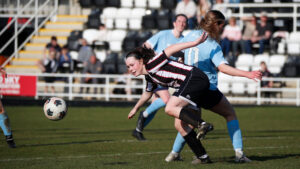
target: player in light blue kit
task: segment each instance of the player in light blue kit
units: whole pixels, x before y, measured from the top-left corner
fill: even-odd
[[[204,42],[195,47],[184,50],[184,63],[190,65],[197,67],[205,73],[209,77],[210,85],[210,97],[208,98],[210,103],[209,105],[201,105],[202,108],[208,109],[224,117],[227,122],[227,126],[229,135],[232,141],[232,144],[235,151],[235,161],[240,163],[245,162],[251,162],[251,160],[246,157],[243,152],[243,147],[241,131],[239,127],[239,123],[235,112],[233,108],[224,95],[218,90],[217,85],[217,73],[216,68],[220,71],[226,74],[233,76],[237,76],[246,77],[250,79],[256,80],[256,77],[261,77],[261,71],[251,71],[253,72],[239,70],[229,66],[223,55],[220,45],[218,43],[220,35],[224,26],[225,21],[225,17],[221,12],[214,10],[207,12],[205,17],[201,21],[200,25],[201,29],[199,30],[195,30],[186,35],[181,42],[185,42],[192,41],[198,38],[204,30],[208,33],[210,37]],[[184,145],[184,140],[179,132],[174,143],[172,152],[166,157],[166,162],[173,161],[177,158]],[[175,122],[176,127],[181,121],[177,119]]]
[[[180,41],[183,37],[182,33],[186,27],[187,23],[187,17],[183,14],[178,14],[177,16],[176,14],[173,24],[174,28],[169,30],[164,30],[159,32],[146,41],[144,44],[147,48],[149,48],[153,49],[156,53],[160,53],[161,52],[170,45],[175,44]],[[152,104],[147,107],[145,111],[141,111],[139,116],[138,118],[137,125],[135,130],[133,130],[132,135],[139,140],[145,140],[144,136],[143,136],[142,132],[145,126],[147,126],[154,117],[156,113],[160,108],[165,106],[168,101],[170,97],[170,95],[168,91],[168,89],[169,88],[160,86],[154,91],[155,93],[154,97],[152,100]],[[139,102],[141,102],[141,100],[139,100],[135,107],[134,107],[130,113],[131,114],[138,111]],[[169,58],[176,60],[179,58],[173,57],[172,56]]]
[[[6,141],[9,147],[11,148],[15,148],[16,146],[12,135],[12,131],[11,131],[9,119],[6,112],[5,111],[2,103],[0,99],[0,126],[6,138]],[[0,68],[0,75],[4,75],[7,73],[2,69],[4,68]]]

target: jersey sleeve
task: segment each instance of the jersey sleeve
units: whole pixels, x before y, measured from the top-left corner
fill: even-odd
[[[160,32],[156,34],[146,41],[146,42],[150,44],[151,48],[154,49],[157,45],[157,44],[159,41],[161,34],[161,32]]]
[[[220,65],[226,63],[224,64],[228,64],[227,60],[224,58],[222,50],[220,46],[221,45],[217,45],[215,49],[211,51],[211,56],[210,56],[213,63],[217,68]]]
[[[168,58],[165,53],[164,51],[155,56],[151,59],[150,59],[146,65],[146,70],[150,73],[155,73],[163,66],[167,63],[168,63]]]
[[[148,75],[145,76],[146,82],[146,91],[148,92],[152,92],[159,86],[155,83],[154,83]]]

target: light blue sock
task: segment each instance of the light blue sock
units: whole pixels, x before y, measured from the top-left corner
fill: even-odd
[[[184,138],[183,138],[179,132],[178,133],[174,142],[172,151],[178,153],[180,153],[183,148],[185,144],[186,143]]]
[[[157,99],[148,106],[145,111],[146,111],[148,115],[147,117],[153,113],[155,112],[162,107],[164,107],[166,105],[161,98],[159,98]]]
[[[151,122],[155,115],[156,115],[157,111],[152,112],[150,115],[149,114],[145,121],[144,124],[144,128]]]
[[[241,149],[241,150],[243,149],[242,136],[241,131],[239,127],[239,123],[238,120],[234,120],[227,122],[227,126],[230,137],[232,141],[233,148],[236,150],[237,149]]]
[[[2,129],[5,136],[12,135],[11,129],[10,126],[9,119],[5,111],[4,113],[0,114],[0,126]]]

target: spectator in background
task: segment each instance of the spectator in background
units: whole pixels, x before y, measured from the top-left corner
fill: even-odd
[[[263,60],[260,64],[260,70],[262,73],[262,77],[271,77],[273,76],[269,71],[265,62]],[[269,88],[273,87],[273,81],[266,81],[262,80],[260,84],[261,86],[261,87],[265,88]],[[271,93],[272,92],[263,92],[263,93],[265,97],[270,97]]]
[[[197,6],[193,0],[183,0],[179,2],[176,7],[175,12],[176,15],[181,14],[183,14],[187,16],[188,20],[188,28],[191,29],[195,28],[195,22],[196,18]]]
[[[86,39],[81,39],[82,46],[80,48],[78,55],[78,61],[83,63],[83,67],[86,67],[88,63],[88,62],[92,56],[95,56],[95,54],[93,50],[90,46],[88,46]]]
[[[255,42],[259,42],[259,54],[261,54],[263,53],[265,49],[265,45],[268,44],[269,44],[272,33],[272,26],[268,21],[268,20],[267,16],[265,12],[262,12],[260,18],[260,24],[257,24],[255,33],[252,41]]]
[[[74,69],[74,62],[71,57],[68,50],[68,46],[67,45],[63,46],[63,47],[61,51],[61,54],[58,60],[58,68],[59,72],[64,73],[73,73]],[[67,77],[63,77],[62,80],[66,83],[70,82],[69,81],[69,78]],[[64,93],[66,93],[68,92],[68,88],[66,85],[64,88]]]
[[[252,54],[252,41],[255,33],[257,21],[257,17],[256,19],[255,15],[250,16],[252,17],[245,17],[241,18],[244,22],[244,26],[242,34],[243,34],[242,37],[243,46],[242,51],[243,53],[247,53]]]
[[[57,53],[56,49],[52,48],[50,48],[49,53],[49,57],[42,59],[37,62],[37,66],[40,68],[43,73],[56,73],[58,68],[58,63],[56,58],[57,54]],[[45,78],[45,82],[48,83],[53,83],[56,79],[56,77],[46,76]],[[51,86],[51,92],[54,93],[55,93],[55,89],[54,86]],[[45,93],[48,93],[48,86],[46,83],[45,89]]]
[[[51,48],[55,49],[56,53],[56,58],[58,58],[60,54],[61,50],[61,48],[59,44],[58,45],[56,36],[52,36],[51,39],[51,41],[50,42],[46,44],[44,51],[44,58],[46,58],[48,52],[50,52],[50,49],[53,49]]]
[[[102,69],[102,63],[97,59],[95,55],[91,55],[86,63],[87,63],[86,66],[83,67],[83,69],[82,73],[85,74],[100,74],[100,73]],[[94,78],[87,76],[82,78],[81,79],[81,84],[88,83],[97,84],[98,82],[98,78]],[[94,94],[98,93],[97,92],[97,88],[94,88]],[[80,93],[83,93],[83,87],[80,88]],[[89,92],[89,88],[87,88],[86,93],[88,93]]]
[[[58,60],[58,69],[61,71],[59,72],[66,73],[72,73],[74,70],[74,63],[69,53],[67,45],[66,45],[62,48],[60,56]]]
[[[199,24],[202,19],[205,15],[211,8],[211,4],[209,0],[198,0],[198,4],[197,17],[197,23]]]
[[[241,42],[242,37],[242,33],[240,27],[236,25],[236,18],[234,17],[230,17],[229,22],[229,24],[225,26],[224,30],[221,36],[221,46],[225,57],[228,57],[229,55],[230,49],[232,45],[232,51],[233,61],[237,60],[236,59],[238,46]]]

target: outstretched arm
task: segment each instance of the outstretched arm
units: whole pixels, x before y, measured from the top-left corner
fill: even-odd
[[[147,102],[152,96],[152,94],[154,93],[150,92],[145,91],[145,93],[144,91],[141,97],[134,107],[130,112],[128,115],[128,119],[130,119],[134,116],[141,106],[143,106],[143,104]]]
[[[233,76],[237,76],[244,77],[257,81],[257,80],[261,80],[262,78],[262,73],[259,71],[245,71],[234,68],[226,64],[222,64],[218,66],[219,71],[221,71],[223,73]]]
[[[201,43],[205,41],[206,40],[208,35],[207,34],[206,32],[203,32],[199,38],[194,41],[187,42],[175,44],[168,47],[164,50],[165,54],[169,57],[173,55],[175,53],[187,48],[190,48],[196,46]]]

